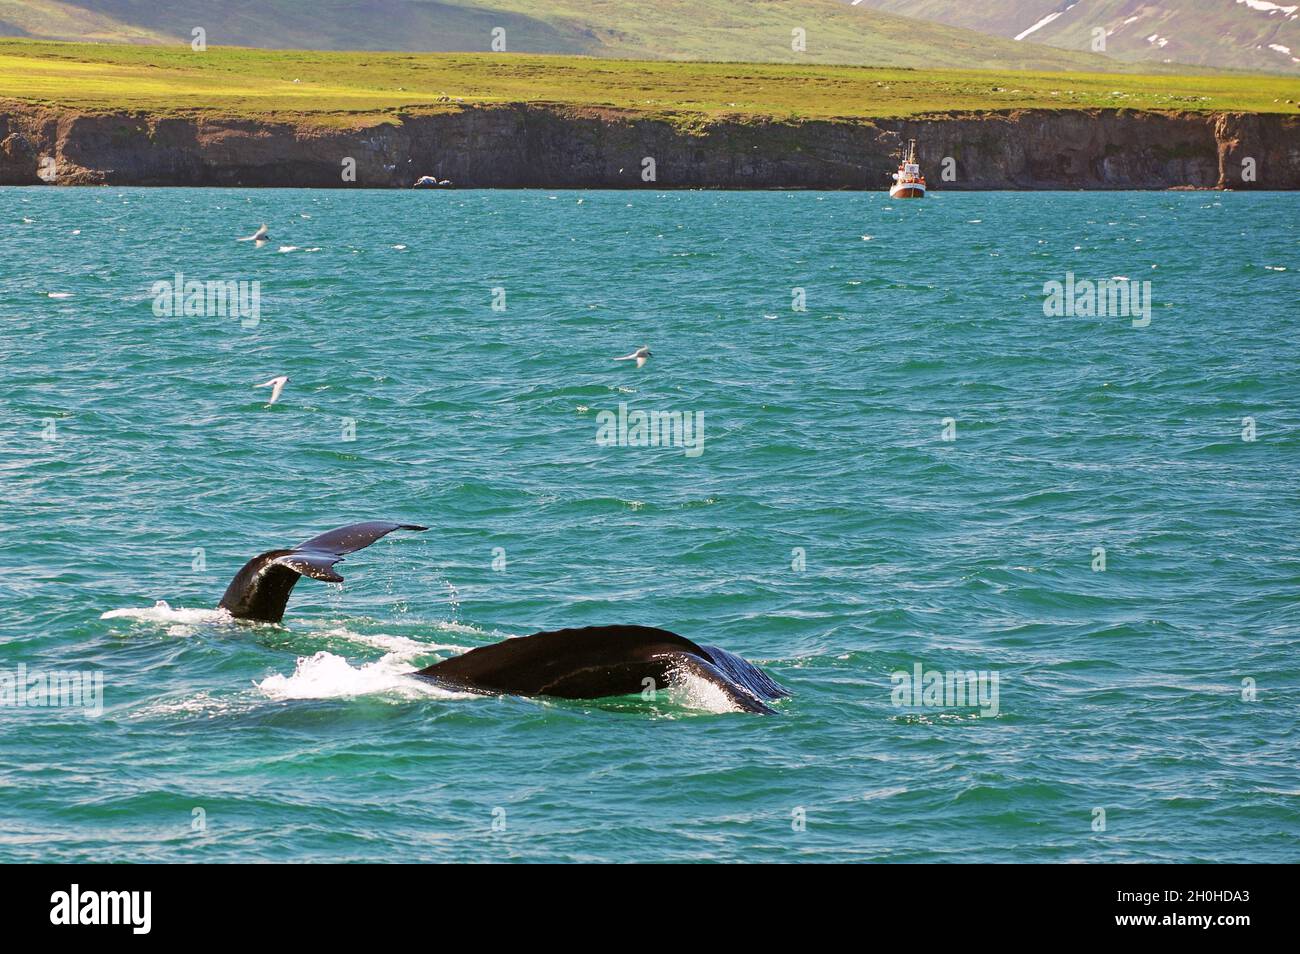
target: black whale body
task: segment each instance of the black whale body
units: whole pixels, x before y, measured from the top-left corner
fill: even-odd
[[[667,689],[674,674],[695,675],[719,687],[731,703],[748,712],[772,713],[766,702],[789,694],[759,669],[738,656],[714,647],[702,646],[667,630],[633,625],[583,627],[542,632],[477,648],[419,671],[415,674],[448,688],[489,693],[581,699],[635,694],[648,689]]]
[[[699,677],[719,688],[732,704],[747,712],[772,713],[767,702],[789,695],[760,669],[738,656],[716,647],[703,646],[667,630],[633,625],[615,625],[554,630],[506,640],[472,650],[412,674],[446,688],[482,693],[586,699],[635,694],[645,690],[667,688],[675,674]],[[333,568],[349,553],[362,549],[398,529],[424,531],[424,526],[383,521],[368,521],[334,529],[289,549],[268,550],[247,562],[230,583],[219,604],[237,619],[280,623],[291,591],[301,575],[335,583],[344,579]]]

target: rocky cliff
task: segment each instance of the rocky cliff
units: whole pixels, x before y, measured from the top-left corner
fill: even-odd
[[[934,189],[1300,188],[1300,117],[1290,115],[1046,110],[928,116],[914,119],[785,122],[773,120],[673,121],[614,111],[577,110],[545,105],[476,106],[347,129],[292,122],[235,120],[205,115],[186,118],[93,114],[13,105],[0,107],[0,184],[357,187],[407,187],[421,174],[452,180],[456,187],[886,188],[902,140],[918,138],[923,168]],[[350,159],[356,179],[346,178]]]

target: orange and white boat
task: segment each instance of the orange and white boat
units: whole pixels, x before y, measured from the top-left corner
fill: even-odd
[[[926,181],[920,170],[916,152],[916,139],[909,139],[906,155],[899,167],[899,171],[893,174],[894,183],[889,190],[890,198],[923,198],[926,194]]]

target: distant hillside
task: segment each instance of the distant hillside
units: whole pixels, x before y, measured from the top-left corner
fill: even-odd
[[[968,3],[955,0],[860,0],[858,5],[976,30],[1007,38],[1023,37],[1022,42],[1034,41],[1075,50],[1089,50],[1095,27],[1106,30],[1106,53],[1125,60],[1162,63],[1173,62],[1213,67],[1276,72],[1300,73],[1300,0],[1042,0],[974,0]]]
[[[338,50],[488,51],[494,27],[503,27],[508,51],[579,54],[621,58],[830,63],[915,67],[1062,70],[1111,70],[1117,65],[1106,57],[984,35],[952,26],[906,18],[835,0],[169,0],[0,0],[0,35],[49,39],[107,41],[129,43],[188,42],[194,26],[204,27],[209,45]],[[806,31],[806,53],[791,48],[794,29]]]

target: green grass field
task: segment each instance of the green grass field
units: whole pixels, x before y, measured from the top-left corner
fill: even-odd
[[[890,118],[939,113],[1037,108],[1120,108],[1173,111],[1196,110],[1296,113],[1300,81],[1287,77],[1243,75],[1176,75],[918,70],[837,66],[615,60],[518,54],[430,54],[284,51],[216,47],[199,54],[186,47],[128,46],[0,40],[0,96],[11,100],[90,111],[132,111],[163,115],[216,114],[233,117],[308,120],[329,125],[361,124],[406,113],[425,113],[458,108],[459,104],[539,103],[587,109],[619,109],[689,123],[705,118],[810,119]]]

